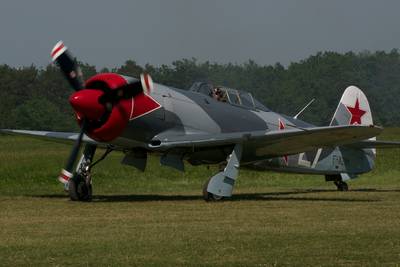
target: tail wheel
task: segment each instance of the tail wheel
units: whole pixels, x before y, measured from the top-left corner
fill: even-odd
[[[346,182],[340,181],[335,181],[334,183],[336,186],[338,191],[348,191],[348,184]]]

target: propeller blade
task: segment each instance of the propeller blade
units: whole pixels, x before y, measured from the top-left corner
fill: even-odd
[[[141,84],[143,92],[144,93],[147,95],[154,91],[154,84],[152,79],[150,75],[146,73],[142,73],[140,76]]]
[[[87,123],[85,118],[82,123],[81,131],[76,141],[75,142],[67,162],[65,169],[62,169],[60,176],[59,175],[58,180],[62,183],[66,184],[71,177],[72,179],[73,173],[73,168],[75,163],[78,156],[78,155],[82,141],[83,136],[85,131],[86,131]]]
[[[129,99],[143,93],[146,95],[150,95],[154,90],[154,84],[152,79],[150,75],[146,73],[142,73],[140,76],[140,80],[133,82],[129,83],[114,90],[109,90],[105,92],[103,96],[100,97],[100,101],[103,105],[107,105],[107,103],[114,104],[118,102],[122,99]],[[88,83],[90,87],[90,79]]]
[[[72,55],[68,52],[67,48],[62,41],[59,41],[54,47],[51,52],[51,56],[53,61],[57,63],[66,78],[75,91],[79,91],[84,87],[83,78],[82,72],[79,67]]]

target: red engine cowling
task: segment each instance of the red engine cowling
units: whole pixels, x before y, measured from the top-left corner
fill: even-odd
[[[70,98],[70,102],[75,111],[78,122],[80,125],[85,117],[89,125],[87,133],[91,138],[101,142],[109,142],[121,135],[129,121],[149,113],[162,106],[152,98],[148,93],[149,76],[142,76],[142,81],[134,79],[127,79],[120,75],[113,73],[105,73],[92,76],[85,84],[85,89],[76,92]],[[144,90],[142,84],[144,80],[147,84],[144,85]]]

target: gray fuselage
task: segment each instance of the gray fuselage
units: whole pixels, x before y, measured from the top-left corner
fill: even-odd
[[[162,108],[130,121],[127,128],[121,136],[111,143],[117,146],[130,147],[134,149],[143,148],[151,152],[166,153],[157,149],[157,142],[164,136],[181,136],[193,134],[217,134],[225,133],[286,130],[296,128],[306,128],[315,126],[297,119],[270,111],[266,108],[259,109],[218,101],[206,94],[197,92],[177,89],[158,84],[151,96],[154,100],[161,104]],[[363,150],[340,148],[316,148],[312,151],[281,157],[272,157],[263,153],[263,145],[256,142],[244,142],[243,147],[243,153],[241,166],[263,170],[268,170],[288,172],[318,174],[359,173],[370,171],[373,167],[374,155]],[[224,162],[232,150],[233,145],[169,151],[180,155],[190,163],[195,165],[204,164],[212,164]]]

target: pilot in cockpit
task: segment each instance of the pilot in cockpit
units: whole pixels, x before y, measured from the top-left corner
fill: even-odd
[[[219,87],[215,87],[214,89],[213,87],[212,97],[218,101],[222,102],[226,102],[227,101],[226,92]]]

